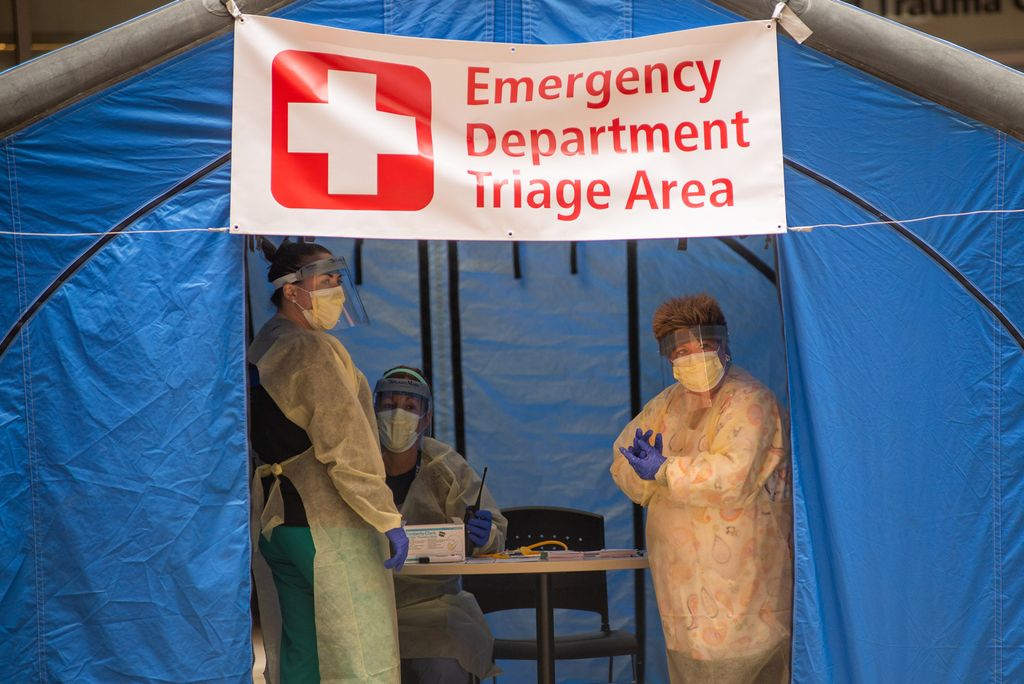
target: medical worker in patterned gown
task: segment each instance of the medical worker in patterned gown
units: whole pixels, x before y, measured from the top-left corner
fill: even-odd
[[[772,392],[743,370],[731,364],[725,318],[715,300],[706,294],[666,300],[655,312],[652,325],[662,354],[671,361],[676,382],[651,400],[623,430],[615,444],[611,473],[615,482],[631,500],[648,508],[646,533],[652,575],[666,643],[671,683],[732,684],[788,682],[792,584],[791,525],[788,454],[778,403]]]

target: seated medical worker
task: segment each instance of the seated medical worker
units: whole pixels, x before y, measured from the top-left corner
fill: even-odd
[[[481,478],[453,448],[426,435],[432,420],[431,390],[419,369],[400,366],[385,372],[374,388],[374,403],[387,483],[406,525],[462,522],[468,506],[474,505],[481,488]],[[482,680],[499,672],[492,659],[493,636],[473,595],[461,590],[460,576],[411,576],[395,574],[395,585],[403,684],[465,684],[471,673]],[[465,531],[474,555],[503,551],[507,524],[490,492],[484,486],[480,500],[480,510],[470,517]]]

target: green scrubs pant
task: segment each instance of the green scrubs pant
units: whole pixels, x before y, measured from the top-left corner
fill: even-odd
[[[260,535],[258,548],[272,570],[281,610],[282,626],[280,669],[282,684],[318,684],[320,680],[318,659],[313,591],[313,562],[315,554],[315,547],[308,527],[280,525],[273,529],[270,542]]]

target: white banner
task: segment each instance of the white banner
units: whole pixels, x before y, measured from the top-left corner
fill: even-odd
[[[784,232],[785,209],[775,24],[770,21],[745,22],[618,41],[569,45],[516,45],[424,39],[365,33],[256,16],[235,23],[231,199],[231,229],[241,233],[475,240],[573,240],[713,236]]]

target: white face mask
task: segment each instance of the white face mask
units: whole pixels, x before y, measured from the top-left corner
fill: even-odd
[[[309,291],[305,290],[310,296],[311,308],[302,310],[303,315],[310,326],[314,329],[329,330],[334,328],[340,319],[345,301],[344,289],[340,286]]]
[[[699,393],[705,393],[718,386],[725,374],[725,369],[718,351],[710,351],[682,356],[673,361],[673,375],[687,390]]]
[[[401,453],[411,448],[416,442],[420,435],[420,418],[417,414],[401,409],[394,409],[377,412],[377,417],[379,437],[382,447],[393,453]]]

